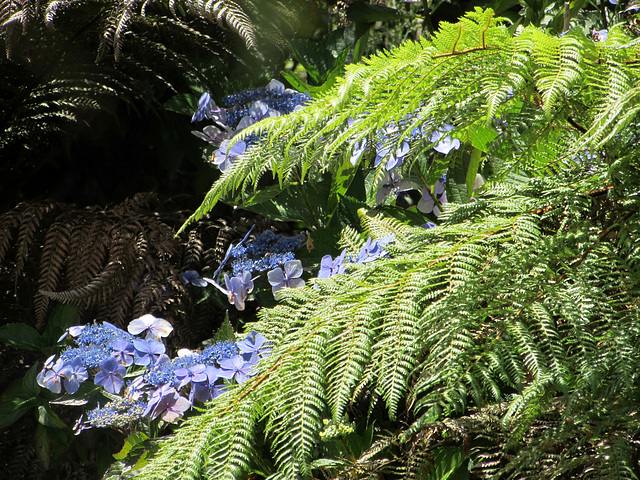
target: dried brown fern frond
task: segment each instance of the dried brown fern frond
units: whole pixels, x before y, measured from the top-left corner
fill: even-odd
[[[122,327],[135,316],[147,313],[161,313],[169,318],[183,309],[184,285],[180,278],[181,245],[174,235],[174,229],[160,220],[150,207],[157,201],[152,194],[138,196],[110,209],[87,208],[81,209],[57,203],[21,204],[0,218],[0,261],[8,271],[12,272],[14,282],[25,281],[24,272],[27,267],[37,273],[37,292],[34,298],[34,326],[42,331],[52,300],[81,306],[86,314],[91,312],[97,320],[106,320]],[[187,339],[189,333],[183,332],[181,341]]]

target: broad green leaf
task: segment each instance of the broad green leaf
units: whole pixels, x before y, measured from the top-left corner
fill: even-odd
[[[38,407],[38,422],[42,425],[50,427],[65,429],[68,426],[52,411],[50,404],[47,402]]]
[[[52,346],[57,344],[58,340],[69,327],[75,324],[80,309],[79,307],[65,304],[58,304],[54,309],[50,315],[47,323],[47,327],[42,335],[42,342],[43,346]]]
[[[42,425],[38,425],[36,429],[35,436],[35,446],[36,454],[41,463],[43,469],[45,470],[49,468],[51,457],[51,442],[48,435],[46,427]]]
[[[20,323],[13,323],[0,327],[0,341],[10,346],[27,350],[40,350],[42,345],[42,340],[41,336],[33,327]]]
[[[121,450],[117,453],[112,456],[118,460],[122,460],[126,458],[134,447],[149,438],[147,435],[142,432],[134,432],[125,439],[125,442]]]
[[[334,173],[332,181],[330,194],[328,199],[327,212],[325,223],[328,224],[335,212],[341,199],[348,190],[358,169],[351,164],[349,156],[346,155],[339,169]]]
[[[433,454],[434,462],[434,469],[428,477],[429,480],[465,480],[469,478],[469,473],[466,467],[467,457],[462,449],[458,447],[444,447],[436,450]]]
[[[475,147],[472,153],[467,171],[465,184],[467,188],[467,198],[470,199],[473,193],[474,186],[478,172],[482,157],[481,149]]]
[[[36,405],[36,399],[33,397],[29,397],[25,394],[22,383],[22,379],[18,379],[13,382],[4,390],[0,396],[0,429],[8,428],[11,425]]]
[[[26,373],[22,380],[22,388],[25,396],[30,397],[35,397],[41,392],[41,387],[37,383],[37,376],[41,369],[42,368],[40,362],[36,362]]]

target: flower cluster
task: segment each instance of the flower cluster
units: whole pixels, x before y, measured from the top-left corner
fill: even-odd
[[[219,147],[214,153],[213,163],[223,172],[254,142],[259,138],[254,134],[242,141],[237,142],[229,148],[230,139],[240,131],[266,118],[285,115],[294,111],[309,101],[310,97],[306,94],[285,88],[283,83],[273,79],[266,87],[247,90],[224,97],[223,102],[229,106],[225,108],[219,108],[208,93],[203,94],[199,100],[198,107],[192,117],[192,122],[208,119],[213,121],[216,125],[209,125],[201,131],[192,131],[193,134],[213,145]]]
[[[104,389],[104,394],[111,401],[88,412],[85,420],[81,419],[76,426],[77,432],[87,428],[108,426],[121,427],[140,418],[160,418],[167,422],[174,422],[197,402],[206,402],[223,393],[230,382],[242,383],[253,374],[253,368],[259,360],[270,353],[270,346],[265,337],[253,331],[241,342],[218,342],[199,351],[182,350],[177,358],[171,360],[161,339],[170,334],[173,328],[168,321],[148,314],[130,322],[126,332],[107,322],[81,327],[71,327],[63,337],[72,336],[77,346],[66,348],[57,359],[52,355],[36,378],[39,385],[56,393],[76,394],[82,384],[94,375],[94,384]]]
[[[320,269],[318,274],[318,278],[328,278],[336,274],[346,273],[347,267],[346,263],[369,263],[374,261],[381,257],[386,256],[387,252],[383,248],[393,240],[394,235],[390,235],[373,241],[370,236],[356,257],[346,257],[347,252],[346,248],[334,259],[329,255],[324,256],[321,260]]]

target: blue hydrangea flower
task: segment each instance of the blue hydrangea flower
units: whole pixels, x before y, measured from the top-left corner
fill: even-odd
[[[378,167],[381,162],[386,159],[385,169],[389,171],[402,164],[404,159],[411,149],[408,141],[405,138],[400,145],[393,150],[393,143],[389,137],[391,137],[397,133],[399,127],[392,125],[386,127],[384,132],[382,134],[382,141],[377,143],[376,150],[376,157],[373,166]]]
[[[246,362],[242,356],[239,355],[231,358],[224,359],[219,362],[221,371],[221,375],[229,375],[239,383],[243,383],[248,377],[252,375],[253,362]]]
[[[235,305],[238,310],[240,311],[244,310],[246,297],[253,289],[253,282],[250,273],[247,272],[239,276],[235,276],[231,278],[225,274],[224,279],[226,288],[228,292],[228,299],[229,303]]]
[[[341,254],[334,259],[329,255],[324,256],[321,260],[320,269],[318,274],[318,278],[328,278],[336,274],[343,274],[346,270],[345,261],[346,249],[344,249]]]
[[[160,415],[163,420],[172,423],[176,421],[187,410],[193,405],[185,398],[180,396],[176,389],[170,385],[164,385],[152,393],[143,415],[153,419]]]
[[[145,340],[159,340],[163,337],[167,337],[173,330],[173,327],[167,320],[147,314],[130,322],[127,330],[133,335],[145,334]]]
[[[395,235],[390,235],[373,241],[370,236],[354,261],[355,263],[368,263],[374,261],[380,257],[385,255],[388,253],[383,248],[392,241]]]
[[[353,150],[350,159],[350,163],[355,166],[366,149],[369,143],[366,138],[354,143]],[[349,129],[351,128],[354,122],[350,117],[347,121]]]
[[[447,203],[447,199],[445,187],[446,178],[444,176],[438,180],[434,186],[433,190],[421,187],[422,196],[417,205],[418,210],[425,214],[433,212],[438,217],[442,213],[436,201],[441,205]]]
[[[430,137],[429,136],[429,141],[436,144],[433,148],[437,151],[446,155],[455,149],[459,149],[461,145],[459,139],[454,139],[450,136],[445,136],[445,133],[453,130],[453,126],[446,124],[442,128],[432,133]]]
[[[152,367],[161,355],[165,353],[165,345],[161,342],[150,340],[134,339],[133,344],[135,349],[134,362],[136,365]]]
[[[224,141],[230,139],[234,135],[234,131],[225,125],[222,125],[222,129],[215,125],[211,125],[204,127],[202,131],[193,130],[191,133],[202,140],[206,141],[208,143],[217,147]]]
[[[55,393],[61,393],[62,389],[62,383],[65,378],[67,367],[65,363],[62,359],[58,359],[54,364],[47,367],[37,377],[37,382],[41,387],[46,388]]]
[[[252,362],[260,358],[263,358],[271,354],[272,347],[266,337],[258,333],[253,329],[247,336],[245,340],[237,342],[237,346],[241,350],[244,360]]]
[[[77,358],[70,362],[70,364],[66,364],[61,372],[63,376],[63,384],[66,391],[70,394],[76,393],[81,383],[85,381],[89,378],[88,372],[81,360]]]
[[[272,292],[275,298],[277,298],[277,292],[283,288],[297,288],[305,285],[305,281],[300,278],[303,273],[303,268],[300,260],[289,260],[284,265],[284,270],[279,268],[269,271],[267,275],[269,283],[272,285]]]
[[[244,153],[247,147],[246,143],[243,141],[238,141],[229,149],[229,140],[225,140],[220,146],[220,148],[214,152],[214,158],[212,163],[219,166],[221,172],[224,172],[231,167],[234,161]]]
[[[194,270],[187,270],[181,274],[183,279],[186,284],[191,284],[198,287],[207,287],[207,281],[200,277],[199,273]]]
[[[591,33],[594,40],[598,42],[604,42],[607,40],[608,36],[608,31],[607,29],[599,30],[593,29]]]
[[[204,382],[207,378],[206,370],[206,366],[202,364],[198,364],[184,368],[180,368],[175,370],[175,375],[177,386],[175,387],[179,390],[190,383],[195,383]]]
[[[126,374],[126,369],[123,365],[119,364],[115,358],[109,357],[100,362],[100,370],[96,375],[94,381],[96,385],[101,386],[108,392],[114,394],[118,394],[124,386],[124,380],[123,378]]]
[[[133,364],[134,357],[135,351],[133,343],[125,339],[116,339],[111,343],[112,355],[116,360],[120,364],[126,366]]]

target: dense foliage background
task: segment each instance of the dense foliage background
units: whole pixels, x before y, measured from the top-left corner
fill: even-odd
[[[5,297],[0,308],[0,377],[1,477],[22,478],[636,478],[640,473],[638,449],[638,254],[638,5],[606,2],[504,2],[478,3],[250,0],[199,2],[57,1],[0,3],[1,39],[7,53],[0,66],[0,209],[0,279]],[[202,349],[212,341],[257,329],[274,347],[248,379],[206,405],[187,412],[185,423],[140,420],[120,427],[72,431],[88,392],[60,398],[35,378],[47,357],[61,352],[59,338],[69,326],[108,321],[120,328],[148,313],[168,319],[174,330],[166,345],[172,357],[182,348]],[[221,173],[224,152],[193,134],[208,123],[188,123],[204,92],[224,107],[227,95],[267,85],[273,77],[312,98],[302,110],[257,122],[231,139],[252,144]],[[255,241],[263,230],[307,238],[296,255],[304,266],[305,288],[286,288],[274,296],[264,274],[252,292],[229,283],[201,288],[187,281],[187,270],[214,278],[229,257],[229,245]]]

